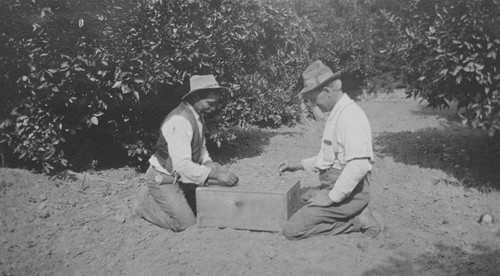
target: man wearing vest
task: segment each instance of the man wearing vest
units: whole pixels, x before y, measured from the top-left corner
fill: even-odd
[[[325,125],[319,153],[315,156],[292,163],[284,161],[279,164],[279,172],[303,170],[318,172],[322,189],[315,191],[307,196],[303,196],[307,203],[288,220],[283,229],[283,235],[289,239],[302,239],[314,235],[333,235],[354,232],[361,232],[374,238],[384,229],[380,217],[369,209],[369,177],[372,167],[373,155],[371,129],[367,118],[362,109],[341,90],[341,72],[334,73],[319,60],[311,64],[303,73],[304,87],[298,94],[317,106],[324,112],[330,112]]]
[[[145,175],[147,183],[141,190],[134,207],[134,213],[148,221],[163,228],[177,232],[182,231],[195,224],[196,208],[195,190],[197,186],[202,186],[214,182],[220,185],[235,186],[239,178],[233,173],[220,171],[211,159],[206,149],[204,116],[214,111],[217,104],[224,91],[229,91],[229,88],[219,86],[213,75],[194,75],[190,80],[190,90],[182,99],[181,104],[168,114],[162,124],[155,154],[149,160],[150,166]]]

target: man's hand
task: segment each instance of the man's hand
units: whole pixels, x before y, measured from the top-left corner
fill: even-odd
[[[238,183],[239,179],[237,175],[233,173],[229,172],[225,172],[219,171],[217,173],[216,179],[219,183],[219,184],[227,186],[234,186]]]
[[[283,161],[279,164],[278,171],[279,175],[281,176],[284,172],[288,170],[288,163],[285,159],[285,161]]]
[[[312,206],[322,207],[326,207],[330,206],[334,203],[330,198],[328,194],[329,194],[329,190],[319,190],[308,200],[307,205],[307,206],[314,207]]]
[[[286,171],[289,171],[293,172],[298,170],[303,169],[302,164],[290,164],[290,162],[286,160],[285,160],[280,163],[278,168],[278,172],[280,176]]]

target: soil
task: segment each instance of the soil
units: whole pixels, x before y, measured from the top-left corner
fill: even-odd
[[[362,99],[359,103],[367,114],[372,126],[376,156],[371,188],[372,194],[371,206],[385,219],[386,229],[376,240],[359,233],[336,236],[320,236],[298,241],[288,241],[279,233],[227,229],[192,227],[181,233],[166,231],[132,215],[131,209],[141,184],[141,174],[130,168],[123,168],[77,173],[68,172],[63,178],[54,178],[20,169],[0,169],[0,275],[500,275],[500,152],[482,131],[460,127],[453,110],[428,110],[423,103],[396,94]],[[294,127],[271,130],[250,129],[242,132],[236,144],[213,151],[212,156],[225,169],[231,170],[243,177],[276,177],[278,163],[285,159],[295,160],[315,154],[319,149],[323,122],[310,121]],[[317,186],[319,181],[312,172],[295,172],[281,176],[286,181],[301,181],[302,187]],[[490,214],[494,220],[480,222],[482,214]]]

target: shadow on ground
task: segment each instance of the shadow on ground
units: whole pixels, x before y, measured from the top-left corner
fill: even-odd
[[[413,110],[410,112],[414,115],[422,117],[429,116],[440,118],[448,120],[449,123],[454,123],[458,124],[460,122],[460,118],[457,113],[457,103],[451,103],[449,107],[447,108],[436,109],[423,105],[422,104],[420,109],[416,110]]]
[[[382,156],[391,156],[395,161],[411,165],[416,165],[425,168],[439,169],[453,176],[467,186],[485,190],[493,189],[500,190],[500,183],[497,182],[500,177],[500,151],[492,139],[482,132],[460,128],[449,127],[444,129],[427,128],[413,132],[407,131],[395,133],[383,133],[376,137],[375,142],[377,153]]]
[[[381,133],[374,140],[375,149],[379,155],[392,157],[395,161],[411,165],[416,165],[424,168],[439,169],[456,178],[468,187],[474,187],[486,191],[493,189],[500,190],[500,143],[493,138],[489,137],[486,132],[461,126],[456,111],[456,104],[446,109],[421,108],[411,112],[415,115],[423,117],[430,116],[439,118],[444,120],[439,128],[427,128],[414,131],[406,131],[394,133],[390,132]]]
[[[220,147],[217,147],[214,143],[208,142],[207,143],[208,150],[212,159],[216,162],[222,165],[228,164],[240,159],[256,157],[262,154],[265,147],[269,145],[271,138],[278,135],[285,136],[289,136],[293,137],[302,134],[293,131],[281,132],[265,129],[252,128],[247,130],[239,129],[234,131],[237,137],[235,140],[228,144],[224,144]]]
[[[500,249],[494,249],[482,244],[477,244],[473,245],[472,252],[467,252],[459,247],[442,244],[435,244],[435,252],[428,254],[423,254],[415,259],[411,260],[403,257],[399,258],[393,257],[388,260],[387,264],[379,266],[363,273],[364,276],[368,276],[407,275],[496,275],[500,275],[500,262],[497,261],[500,254]]]

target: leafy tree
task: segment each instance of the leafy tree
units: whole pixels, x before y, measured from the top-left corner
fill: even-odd
[[[332,68],[332,70],[341,70],[346,73],[359,75],[361,77],[365,77],[373,74],[375,70],[373,60],[372,43],[373,45],[373,17],[370,8],[373,4],[369,1],[347,0],[294,0],[294,8],[299,16],[306,16],[311,22],[313,33],[313,39],[310,47],[310,51],[312,59],[320,59]]]
[[[409,96],[420,97],[426,99],[431,107],[448,107],[455,99],[458,103],[459,115],[463,118],[463,122],[488,131],[491,136],[497,133],[500,128],[500,59],[498,55],[500,48],[500,16],[500,7],[498,1],[488,0],[425,0],[415,1],[405,1],[405,8],[391,14],[387,14],[387,19],[400,31],[402,40],[400,44],[390,46],[392,58],[404,63],[403,70],[407,81],[413,89],[409,91]]]
[[[188,90],[188,78],[194,74],[215,74],[222,84],[232,86],[235,92],[227,101],[217,121],[212,122],[211,138],[218,144],[234,138],[230,127],[252,124],[274,127],[297,122],[300,104],[293,94],[299,72],[307,62],[308,25],[287,8],[250,0],[242,1],[146,1],[140,2],[124,0],[39,0],[27,1],[5,0],[0,5],[5,14],[0,20],[0,72],[2,89],[0,141],[7,144],[15,156],[29,166],[49,172],[73,165],[79,160],[92,161],[98,153],[109,152],[110,147],[126,150],[131,160],[143,164],[154,148],[160,122],[167,113],[178,104],[183,93]]]

